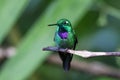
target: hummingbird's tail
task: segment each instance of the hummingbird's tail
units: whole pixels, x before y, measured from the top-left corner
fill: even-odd
[[[65,71],[68,71],[70,69],[70,65],[73,55],[74,54],[64,53],[59,52],[60,58],[62,59],[63,63],[63,67]]]

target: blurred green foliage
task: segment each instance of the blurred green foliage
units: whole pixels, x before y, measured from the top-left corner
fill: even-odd
[[[50,46],[54,45],[53,39],[55,30],[55,28],[51,27],[47,27],[48,24],[53,23],[62,18],[66,18],[70,20],[71,21],[76,33],[79,42],[76,48],[81,50],[84,49],[94,51],[119,51],[120,45],[119,46],[120,40],[120,36],[119,38],[120,30],[120,4],[119,6],[120,1],[118,0],[64,0],[1,0],[0,3],[0,42],[1,46],[16,46],[17,51],[17,55],[6,61],[3,66],[0,72],[0,80],[25,80],[23,79],[32,80],[67,80],[65,79],[74,80],[116,80],[111,78],[102,76],[98,77],[94,76],[90,74],[71,70],[67,73],[64,72],[61,67],[59,67],[46,63],[44,63],[47,58],[50,54],[50,52],[43,52],[42,49],[43,47]],[[94,58],[86,59],[83,60],[90,61],[99,61],[114,67],[119,67],[120,63],[120,58],[118,57],[98,57]],[[57,73],[52,73],[55,72]]]

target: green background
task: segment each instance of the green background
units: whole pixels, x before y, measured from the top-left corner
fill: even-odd
[[[120,31],[120,1],[118,0],[0,0],[0,45],[1,47],[5,47],[14,46],[16,49],[16,55],[13,57],[5,61],[0,69],[0,80],[67,80],[65,79],[74,80],[118,80],[116,79],[111,77],[101,76],[96,76],[89,73],[84,72],[80,71],[76,71],[72,69],[69,72],[65,73],[60,65],[60,67],[59,67],[49,63],[46,63],[47,57],[53,53],[49,52],[42,51],[42,48],[49,46],[53,46],[55,45],[53,39],[56,27],[48,27],[47,25],[51,23],[56,23],[57,21],[58,20],[62,18],[66,18],[70,20],[72,24],[78,38],[78,41],[77,50],[103,51],[120,51],[120,35],[119,37]],[[76,56],[73,58],[81,61],[85,61],[89,62],[98,61],[107,65],[115,68],[119,68],[120,66],[120,58],[118,57],[97,57],[88,59],[84,59],[80,57]]]

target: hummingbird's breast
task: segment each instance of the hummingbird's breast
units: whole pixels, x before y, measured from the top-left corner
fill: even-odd
[[[68,32],[59,32],[58,35],[59,35],[61,39],[67,39],[68,37]]]
[[[67,48],[72,49],[74,45],[74,35],[70,32],[62,32],[60,33],[56,33],[55,36],[55,41],[58,47],[63,48]]]

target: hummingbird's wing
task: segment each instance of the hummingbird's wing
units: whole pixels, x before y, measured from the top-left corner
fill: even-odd
[[[74,45],[73,50],[75,50],[76,46],[76,45],[78,42],[78,40],[75,34],[74,30],[73,29],[74,39]]]
[[[74,39],[74,45],[73,50],[75,50],[76,46],[77,42],[78,44],[78,40],[75,34]]]

